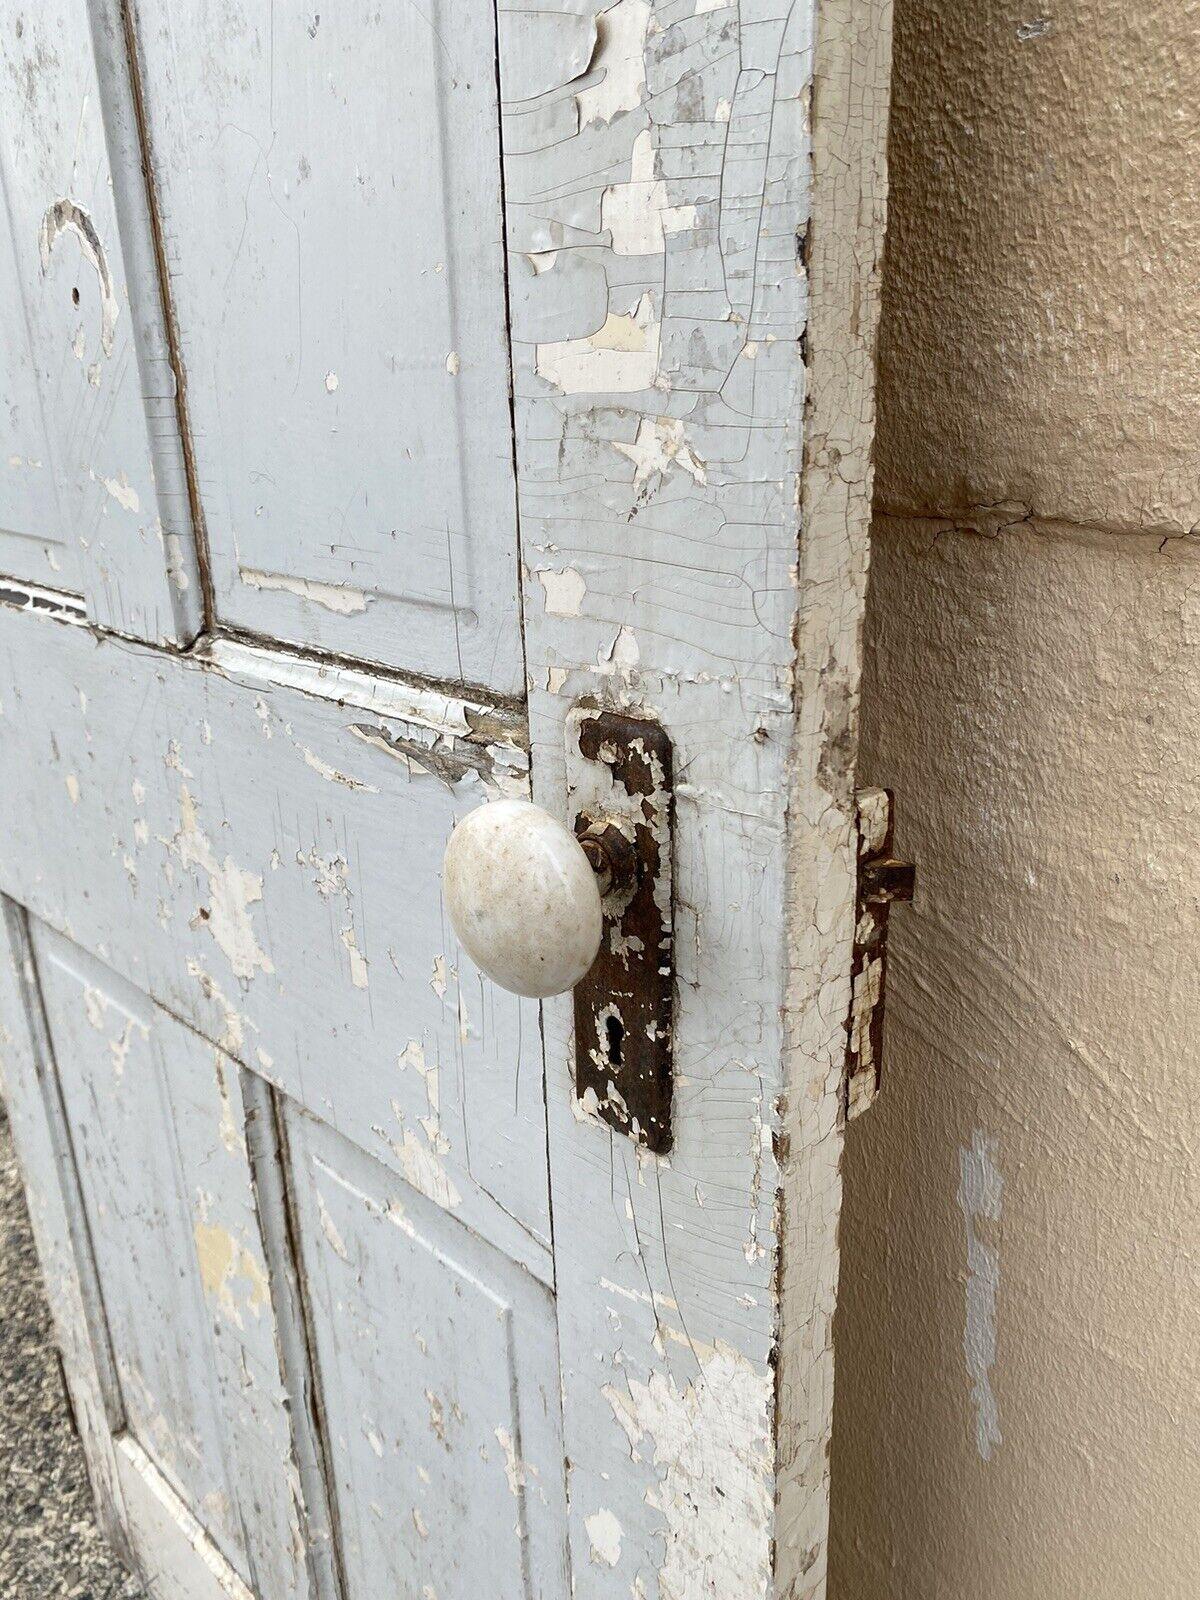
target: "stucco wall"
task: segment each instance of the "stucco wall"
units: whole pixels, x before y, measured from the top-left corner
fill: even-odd
[[[996,0],[898,0],[876,501],[861,777],[898,791],[898,845],[920,863],[918,903],[894,915],[884,1093],[848,1133],[836,1358],[832,1600],[1190,1600],[1200,1587],[1200,547],[1181,535],[1200,522],[1200,6],[1187,3],[1002,5]]]

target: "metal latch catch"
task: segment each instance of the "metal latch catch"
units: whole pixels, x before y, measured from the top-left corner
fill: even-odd
[[[858,845],[858,882],[845,1081],[845,1114],[848,1120],[868,1109],[878,1092],[881,1078],[889,916],[893,903],[913,900],[915,885],[915,865],[892,856],[894,822],[892,793],[882,788],[861,790],[856,798],[856,829]]]

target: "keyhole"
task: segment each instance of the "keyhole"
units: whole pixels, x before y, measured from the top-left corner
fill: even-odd
[[[605,1019],[605,1047],[608,1063],[615,1068],[619,1068],[623,1061],[623,1049],[624,1027],[619,1017],[611,1014]]]

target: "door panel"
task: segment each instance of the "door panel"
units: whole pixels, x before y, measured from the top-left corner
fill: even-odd
[[[79,547],[59,498],[58,479],[44,418],[35,360],[25,317],[0,316],[0,572],[7,577],[81,594],[83,582]],[[13,248],[13,230],[6,214],[0,234],[0,304],[13,308],[22,304],[24,290]]]
[[[214,1545],[208,1533],[131,1436],[124,1435],[116,1441],[115,1455],[129,1540],[151,1582],[153,1600],[258,1600]]]
[[[4,0],[0,4],[0,79],[9,98],[0,145],[0,174],[8,238],[0,248],[4,314],[0,478],[0,574],[84,594],[89,616],[101,625],[155,641],[190,641],[200,625],[199,587],[175,413],[175,401],[130,89],[113,3],[56,0],[32,7]]]
[[[517,1259],[546,1261],[550,1238],[542,1069],[536,1007],[488,986],[459,952],[443,916],[439,880],[442,848],[457,819],[478,795],[527,784],[523,728],[486,707],[238,647],[218,652],[222,666],[162,661],[155,653],[68,627],[38,630],[39,619],[0,607],[0,652],[12,665],[0,718],[4,739],[28,758],[5,771],[7,825],[0,833],[0,885],[224,1049],[344,1133]]]
[[[554,1302],[548,1289],[336,1135],[297,1112],[287,1122],[301,1249],[347,1578],[347,1600],[370,1600],[382,1594],[460,1596],[483,1592],[496,1600],[556,1600],[566,1592],[564,1505]]]
[[[307,1594],[302,1543],[290,1489],[291,1453],[266,1265],[247,1154],[239,1068],[224,1053],[203,1042],[90,957],[42,925],[33,924],[34,948],[128,1435],[135,1446],[117,1454],[122,1481],[139,1472],[151,1501],[170,1503],[152,1484],[157,1472],[203,1530],[226,1565],[271,1595]]]
[[[511,693],[522,688],[501,212],[493,10],[475,0],[431,0],[422,6],[357,3],[320,10],[209,1],[188,7],[138,6],[139,35],[156,180],[177,311],[219,619],[252,632]]]

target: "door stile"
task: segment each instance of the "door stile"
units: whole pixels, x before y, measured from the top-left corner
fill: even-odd
[[[125,1532],[125,1513],[113,1442],[126,1423],[84,1204],[41,994],[26,910],[2,894],[3,947],[0,951],[0,1016],[13,1020],[15,1032],[0,1027],[0,1078],[22,1174],[57,1343],[70,1392],[102,1530],[127,1561],[133,1560]]]
[[[675,1096],[672,1153],[650,1156],[575,1104],[571,1001],[545,1004],[552,1199],[570,1503],[569,1534],[577,1600],[719,1594],[726,1600],[764,1600],[773,1587],[778,1102],[782,1091],[786,801],[793,724],[796,522],[805,373],[799,350],[808,304],[796,243],[807,217],[812,5],[785,14],[753,2],[694,13],[628,0],[606,8],[560,0],[537,12],[501,5],[501,71],[517,425],[535,798],[564,815],[566,715],[582,698],[661,723],[675,748]]]
[[[806,336],[807,390],[799,542],[795,734],[788,778],[786,1034],[779,1138],[781,1206],[777,1249],[780,1326],[777,1378],[776,1584],[785,1600],[814,1600],[825,1593],[834,1356],[832,1326],[837,1291],[845,1055],[856,903],[855,773],[863,613],[869,556],[874,418],[874,370],[886,201],[886,143],[891,55],[892,0],[819,0],[813,71],[813,201],[804,254],[812,302]]]

